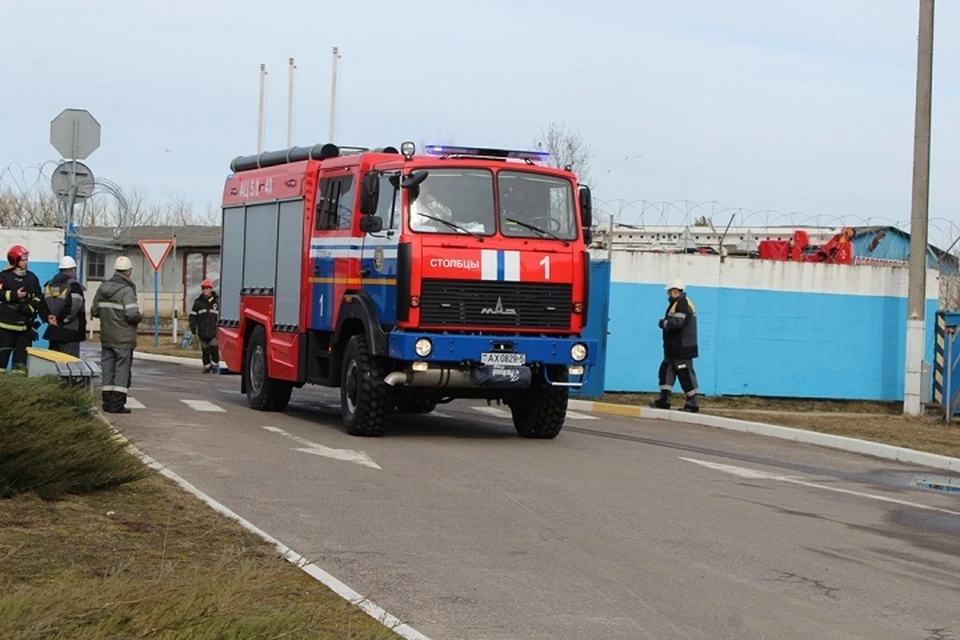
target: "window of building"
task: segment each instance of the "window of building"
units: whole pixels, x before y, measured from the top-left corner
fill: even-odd
[[[106,258],[105,254],[91,251],[86,251],[86,271],[87,279],[92,280],[102,280],[105,278],[106,266]]]

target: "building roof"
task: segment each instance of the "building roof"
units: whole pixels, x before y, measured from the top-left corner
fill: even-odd
[[[78,238],[81,244],[95,250],[118,250],[137,245],[140,240],[176,239],[178,247],[201,248],[219,248],[221,240],[221,226],[210,226],[191,225],[187,226],[141,226],[122,228],[89,226],[78,230]]]

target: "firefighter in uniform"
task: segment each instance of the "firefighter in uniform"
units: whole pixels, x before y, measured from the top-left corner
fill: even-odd
[[[664,358],[659,369],[660,397],[649,405],[654,408],[669,409],[675,380],[679,379],[681,387],[685,394],[685,403],[681,410],[695,413],[699,411],[698,396],[699,392],[697,379],[692,360],[698,357],[697,322],[695,305],[686,297],[683,280],[677,279],[666,286],[669,301],[665,316],[658,321],[663,333]]]
[[[28,269],[29,252],[24,246],[14,245],[7,254],[9,265],[0,275],[0,370],[6,370],[12,354],[12,364],[14,368],[24,369],[27,363],[27,349],[37,337],[36,328],[40,326],[37,317],[42,300],[42,292],[38,277]]]
[[[126,407],[127,394],[131,384],[131,370],[133,354],[137,344],[137,325],[142,321],[142,314],[138,306],[136,285],[130,278],[133,266],[131,260],[125,256],[119,256],[115,263],[115,273],[110,279],[102,283],[95,294],[91,307],[91,316],[100,319],[100,327],[103,411],[110,413],[130,413],[130,409]]]
[[[41,317],[47,320],[48,327],[43,337],[49,341],[51,350],[65,353],[76,357],[80,356],[80,343],[85,339],[86,325],[86,317],[84,287],[76,278],[76,261],[70,256],[64,256],[59,263],[59,273],[44,286],[44,294]]]
[[[210,280],[206,278],[201,284],[202,294],[197,297],[189,314],[189,321],[190,331],[198,337],[201,345],[203,368],[204,373],[214,373],[218,371],[220,361],[218,344],[216,338],[219,310],[219,299]]]

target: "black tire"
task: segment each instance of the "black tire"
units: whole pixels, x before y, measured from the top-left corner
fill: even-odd
[[[515,428],[520,437],[540,439],[553,439],[561,432],[565,420],[569,396],[569,388],[562,386],[550,386],[542,376],[536,376],[527,392],[515,399],[510,406]],[[551,378],[557,381],[566,381],[565,369],[551,370]]]
[[[269,378],[266,351],[266,334],[263,326],[257,326],[252,333],[247,344],[244,366],[245,385],[249,406],[256,410],[265,411],[283,411],[288,405],[292,393],[293,383]]]
[[[370,354],[365,335],[354,335],[348,340],[343,359],[341,381],[341,408],[343,421],[347,434],[364,437],[379,437],[383,435],[388,412],[392,405],[391,399],[388,394],[388,387],[383,381],[385,368]]]

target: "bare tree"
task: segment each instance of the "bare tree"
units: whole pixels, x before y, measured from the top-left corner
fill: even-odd
[[[20,193],[9,187],[0,191],[0,225],[7,226],[34,226],[55,227],[61,225],[61,215],[57,199],[52,193]]]
[[[578,132],[571,131],[562,123],[551,122],[544,128],[534,142],[538,150],[547,151],[550,155],[547,164],[557,168],[568,168],[576,174],[580,182],[587,183],[590,179],[590,163],[593,157],[592,150]]]

